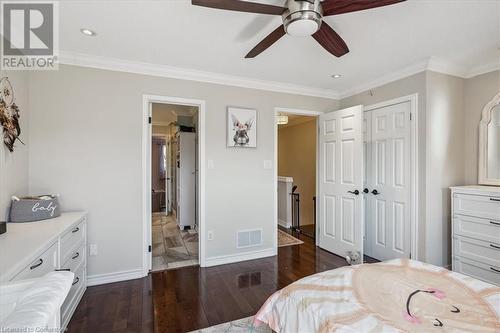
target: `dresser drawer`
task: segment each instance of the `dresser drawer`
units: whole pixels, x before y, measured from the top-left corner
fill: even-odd
[[[500,267],[496,267],[464,258],[459,257],[455,257],[453,260],[453,271],[490,283],[500,286]]]
[[[67,256],[67,259],[61,267],[63,269],[70,269],[73,273],[80,264],[81,263],[85,261],[86,252],[85,247],[85,243],[82,243],[77,249],[71,252],[69,256]]]
[[[34,260],[13,278],[12,281],[35,278],[40,277],[56,269],[57,253],[57,243],[53,243],[45,252],[43,252],[40,256]]]
[[[500,267],[500,243],[487,242],[480,240],[464,237],[456,236],[453,243],[454,249],[454,255],[460,257],[467,258],[472,260],[481,262],[493,266]]]
[[[86,277],[86,269],[85,264],[81,263],[74,272],[75,276],[72,286],[61,308],[61,322],[66,325],[78,304],[79,300],[86,287],[85,285]]]
[[[464,194],[455,194],[453,199],[454,213],[457,214],[496,220],[496,221],[500,221],[500,195],[499,197]]]
[[[462,215],[455,215],[453,219],[453,231],[454,235],[464,236],[482,240],[495,243],[500,243],[500,221],[496,221],[492,219],[486,219],[478,218]]]
[[[71,229],[65,234],[61,238],[61,262],[65,262],[69,256],[73,251],[75,249],[85,240],[85,231],[86,225],[84,220],[76,226]]]

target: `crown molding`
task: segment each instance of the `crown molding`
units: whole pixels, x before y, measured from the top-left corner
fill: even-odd
[[[281,82],[262,80],[212,72],[189,69],[165,65],[161,65],[127,60],[115,58],[98,56],[71,52],[61,51],[58,59],[60,64],[70,65],[131,73],[168,78],[185,80],[254,89],[283,93],[325,98],[330,99],[339,99],[338,93],[333,90],[309,87]]]
[[[499,61],[491,63],[475,67],[470,70],[467,75],[467,78],[471,78],[484,74],[500,70],[500,61]]]
[[[429,61],[423,61],[385,75],[377,79],[355,87],[351,88],[340,93],[340,97],[341,99],[349,97],[384,85],[393,82],[416,74],[427,70],[428,65]]]
[[[177,67],[165,65],[161,65],[79,53],[60,51],[59,62],[61,64],[132,73],[153,76],[231,86],[268,91],[338,100],[352,96],[425,71],[433,71],[466,79],[494,71],[500,70],[500,62],[496,62],[479,66],[469,69],[436,57],[430,57],[425,60],[387,74],[375,80],[341,91],[303,86],[281,82],[262,80],[232,75]]]
[[[344,91],[339,93],[340,100],[384,85],[425,71],[431,71],[443,74],[454,76],[465,79],[468,79],[479,75],[488,73],[493,71],[500,70],[500,62],[496,62],[479,66],[469,69],[436,57],[429,57],[427,60],[417,63],[396,71],[383,76],[380,78]]]

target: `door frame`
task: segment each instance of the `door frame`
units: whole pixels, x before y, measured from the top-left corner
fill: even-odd
[[[278,245],[277,239],[278,235],[278,166],[278,125],[276,121],[276,116],[280,113],[308,116],[316,118],[316,128],[318,127],[318,117],[326,112],[282,107],[274,107],[274,158],[273,169],[274,193],[273,197],[274,205],[274,248],[277,255]],[[318,159],[319,155],[318,138],[318,131],[316,130],[316,197],[318,197]],[[318,228],[316,223],[316,229],[315,231],[316,235],[315,240],[317,246],[318,244]],[[316,215],[317,213],[317,206],[316,208]]]
[[[206,251],[205,236],[205,143],[206,125],[205,121],[206,115],[206,103],[204,100],[181,98],[177,97],[143,94],[143,101],[142,145],[142,205],[143,209],[142,224],[142,247],[143,251],[142,262],[143,276],[147,276],[152,267],[152,252],[149,252],[149,246],[152,246],[152,237],[151,194],[152,189],[151,182],[151,154],[152,132],[152,123],[150,124],[149,120],[152,115],[152,103],[167,104],[172,104],[198,107],[198,176],[199,189],[197,195],[198,220],[199,246],[199,263],[201,267],[205,267],[206,261],[205,255]]]
[[[419,119],[418,108],[418,93],[413,94],[393,99],[370,105],[364,107],[364,112],[368,112],[377,109],[407,102],[410,102],[410,117],[411,115],[410,128],[411,133],[410,138],[411,142],[410,163],[411,168],[410,173],[411,191],[411,197],[410,201],[411,205],[410,222],[411,241],[410,248],[410,259],[420,260],[419,251],[419,224],[422,223],[419,219],[419,200],[418,196],[419,174],[418,136],[418,123]]]

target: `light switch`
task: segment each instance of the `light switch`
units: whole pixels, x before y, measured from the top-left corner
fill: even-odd
[[[272,169],[272,161],[270,160],[264,160],[264,169]]]
[[[215,167],[214,160],[209,160],[208,159],[207,164],[208,169],[215,169]]]

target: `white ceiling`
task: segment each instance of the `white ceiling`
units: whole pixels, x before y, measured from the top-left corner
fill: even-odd
[[[244,59],[244,55],[281,23],[281,17],[210,9],[191,5],[189,0],[168,0],[164,1],[63,1],[60,5],[60,48],[63,54],[89,55],[145,63],[171,66],[320,89],[343,95],[358,87],[427,61],[430,57],[441,66],[465,76],[485,68],[492,68],[500,64],[500,0],[413,0],[381,8],[329,17],[325,19],[349,45],[350,53],[340,58],[331,56],[311,38],[297,38],[286,36],[255,59]],[[86,37],[79,32],[82,27],[97,31],[97,37]],[[252,1],[283,5],[283,0]],[[341,73],[343,78],[331,79],[330,74]]]

